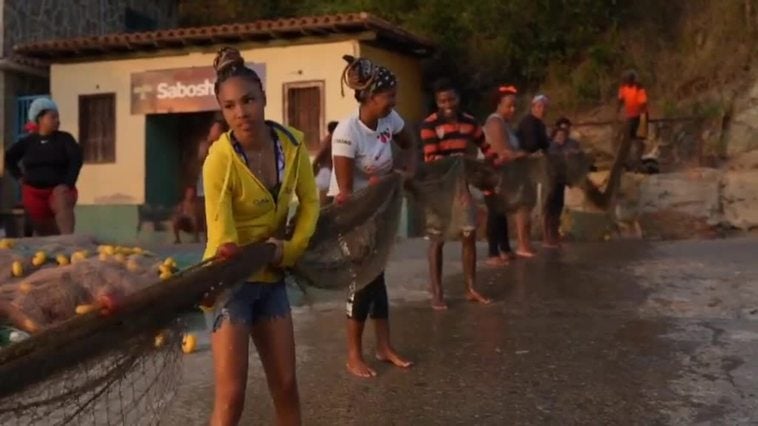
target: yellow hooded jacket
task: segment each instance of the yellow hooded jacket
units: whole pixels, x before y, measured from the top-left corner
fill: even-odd
[[[203,166],[203,178],[208,239],[204,255],[204,260],[214,256],[219,246],[225,243],[233,243],[241,245],[264,241],[271,237],[282,238],[293,194],[297,195],[299,203],[292,239],[284,242],[281,268],[292,267],[306,249],[310,238],[315,230],[320,208],[315,181],[307,150],[303,143],[303,133],[295,129],[282,126],[272,122],[266,123],[274,129],[281,144],[285,159],[285,165],[279,193],[276,200],[264,185],[250,170],[234,149],[230,132],[225,133],[211,147]],[[270,266],[250,276],[248,281],[273,283],[281,280],[283,276],[281,269]]]

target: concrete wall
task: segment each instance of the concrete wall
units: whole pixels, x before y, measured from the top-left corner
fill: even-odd
[[[51,67],[51,93],[61,109],[62,129],[78,137],[78,99],[81,94],[116,93],[116,162],[112,164],[87,164],[83,167],[78,184],[80,204],[143,204],[145,199],[145,116],[130,114],[130,74],[143,71],[211,65],[215,55],[215,48],[207,51],[186,52],[172,55],[69,64],[56,64]],[[267,118],[281,122],[284,114],[283,87],[286,83],[320,80],[325,82],[325,120],[339,119],[353,113],[356,107],[352,96],[341,97],[340,92],[340,78],[344,63],[340,57],[346,53],[357,54],[358,44],[353,41],[340,41],[332,43],[250,48],[240,47],[246,60],[266,64]]]
[[[4,165],[4,151],[14,142],[15,122],[17,111],[16,98],[20,96],[42,94],[48,93],[48,83],[44,78],[7,71],[0,71],[0,93],[3,97],[0,106],[0,138],[2,149],[0,153],[0,210],[5,211],[13,207],[17,196],[17,182],[6,171]]]
[[[424,96],[422,82],[422,71],[420,61],[416,58],[402,54],[378,48],[362,43],[360,46],[360,52],[361,56],[366,57],[388,68],[395,74],[398,79],[399,85],[397,104],[397,110],[406,121],[406,122],[415,124],[424,119]]]

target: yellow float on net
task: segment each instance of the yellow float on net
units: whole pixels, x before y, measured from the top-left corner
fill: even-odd
[[[103,253],[110,256],[114,255],[116,252],[115,248],[111,245],[104,245],[99,247],[99,251],[101,254]]]
[[[13,276],[15,277],[19,277],[23,276],[24,272],[23,264],[19,261],[14,261],[12,264],[11,271]]]
[[[89,254],[86,250],[83,250],[75,252],[71,255],[71,263],[77,263],[86,260]]]
[[[87,304],[83,305],[80,305],[76,306],[75,311],[77,315],[83,315],[97,310],[98,309],[98,305],[94,304]]]
[[[196,350],[197,346],[197,339],[195,335],[191,333],[187,333],[183,335],[182,344],[182,351],[186,354],[192,353]]]
[[[56,256],[56,260],[59,265],[62,266],[69,265],[70,263],[69,258],[66,256],[62,254],[60,254]]]
[[[44,251],[40,251],[36,253],[35,254],[32,260],[32,265],[36,267],[40,266],[46,262],[47,260],[47,256],[45,252]]]

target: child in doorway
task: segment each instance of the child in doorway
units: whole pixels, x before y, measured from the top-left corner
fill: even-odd
[[[194,235],[194,242],[200,242],[200,233],[205,231],[205,222],[203,212],[203,204],[199,202],[195,187],[192,186],[185,188],[184,197],[176,208],[172,221],[172,226],[175,238],[174,243],[181,244],[180,233],[181,231],[189,233]]]

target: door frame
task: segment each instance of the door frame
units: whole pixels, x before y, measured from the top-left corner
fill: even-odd
[[[319,107],[319,133],[316,137],[316,142],[320,141],[326,130],[325,115],[326,99],[325,84],[325,80],[309,80],[305,81],[291,82],[283,83],[282,87],[283,105],[283,124],[290,126],[288,113],[289,101],[288,92],[290,89],[309,88],[317,87],[320,92],[321,104]],[[297,129],[302,131],[304,129]]]

